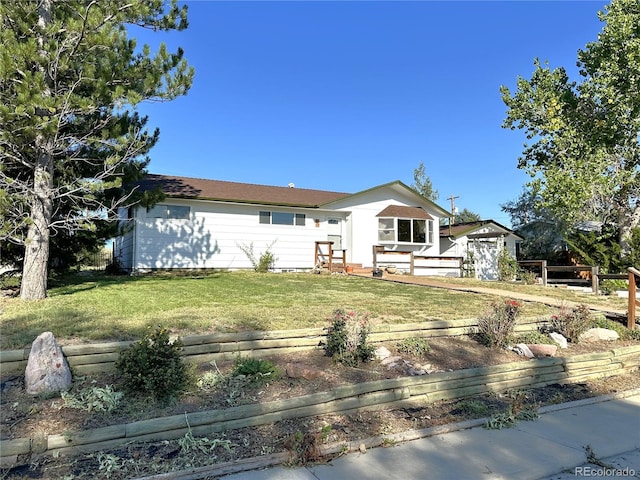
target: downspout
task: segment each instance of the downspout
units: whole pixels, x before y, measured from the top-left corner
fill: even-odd
[[[132,253],[132,257],[131,274],[134,274],[137,270],[136,265],[137,267],[137,245],[138,235],[137,228],[138,224],[137,219],[139,207],[137,205],[134,209],[132,218],[133,224]]]

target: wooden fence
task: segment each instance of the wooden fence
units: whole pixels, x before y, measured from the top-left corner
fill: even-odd
[[[22,438],[0,441],[1,462],[4,466],[16,461],[19,455],[37,454],[58,455],[71,455],[115,448],[129,442],[148,442],[182,438],[190,431],[194,436],[207,435],[237,429],[268,424],[286,419],[377,409],[414,407],[441,400],[449,400],[515,388],[534,388],[557,383],[572,383],[635,371],[640,365],[640,346],[629,346],[603,352],[564,358],[560,357],[526,361],[419,376],[383,380],[342,386],[329,391],[269,402],[139,421],[88,430],[47,435],[41,439]]]
[[[383,246],[373,245],[373,269],[382,268],[392,265],[396,267],[400,270],[405,270],[410,275],[416,275],[418,271],[422,271],[424,275],[440,275],[444,272],[449,272],[456,277],[464,277],[463,262],[463,257],[447,256],[434,256],[418,255],[411,251],[402,251],[388,250]]]
[[[640,278],[640,271],[632,267],[628,268],[628,315],[627,326],[630,330],[635,328],[636,307],[640,306],[640,302],[637,297],[637,287],[636,283]]]
[[[213,361],[233,360],[237,355],[260,357],[315,349],[327,333],[321,328],[278,331],[226,333],[183,337],[184,348],[182,353],[186,361],[198,364]],[[374,326],[369,337],[370,342],[377,343],[418,336],[429,337],[464,335],[477,328],[477,319],[466,319],[430,321],[408,324],[387,324]],[[133,342],[109,342],[105,343],[82,345],[69,345],[61,347],[74,375],[87,375],[107,372],[112,370],[121,350],[128,346]],[[2,373],[23,372],[29,359],[30,347],[21,350],[0,351],[0,369]],[[524,318],[519,320],[515,331],[522,332],[534,330],[541,324],[538,318]]]

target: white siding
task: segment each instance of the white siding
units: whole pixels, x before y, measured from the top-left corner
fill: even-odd
[[[498,236],[486,238],[470,238],[466,236],[457,237],[452,244],[448,239],[442,238],[443,248],[441,255],[446,256],[459,256],[466,257],[468,251],[473,252],[476,278],[484,280],[497,280],[498,276],[498,266],[497,261],[500,250],[504,247],[504,242],[510,254],[514,257],[516,256],[516,248],[517,238],[508,231],[495,225],[488,224],[468,233],[472,237],[479,234],[497,233]],[[505,236],[499,236],[501,234]]]
[[[224,203],[220,202],[190,201],[171,199],[162,203],[192,206],[189,220],[146,219],[145,209],[140,209],[141,216],[137,221],[136,269],[205,268],[238,269],[249,269],[253,266],[241,247],[252,246],[256,260],[270,246],[276,258],[275,270],[308,269],[313,268],[315,241],[327,241],[327,213],[296,208],[257,206]],[[259,224],[259,211],[305,213],[305,226]],[[314,219],[320,219],[318,228]]]
[[[395,188],[382,188],[371,190],[334,203],[331,206],[341,211],[350,212],[348,223],[349,241],[347,247],[351,253],[349,254],[350,262],[359,263],[366,267],[371,267],[373,263],[373,246],[381,244],[378,240],[378,214],[384,209],[390,205],[409,206],[407,207],[422,206],[433,218],[433,245],[403,244],[387,244],[386,247],[393,250],[412,251],[418,255],[437,256],[439,252],[439,238],[438,233],[439,215],[428,202],[422,201],[415,195],[405,189],[406,194]]]
[[[130,271],[133,267],[134,238],[135,238],[133,228],[127,228],[127,226],[132,226],[133,222],[129,222],[127,218],[128,209],[120,208],[118,212],[119,222],[120,223],[119,227],[125,233],[121,236],[117,237],[114,241],[114,255],[117,259],[121,267],[125,270]]]

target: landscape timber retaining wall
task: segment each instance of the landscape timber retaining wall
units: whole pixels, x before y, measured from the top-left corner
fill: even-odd
[[[182,353],[186,361],[193,363],[204,363],[215,361],[232,360],[236,355],[259,357],[288,353],[317,348],[326,333],[322,328],[279,331],[224,333],[183,337],[184,349]],[[368,340],[374,343],[400,340],[404,338],[420,336],[427,337],[454,336],[468,334],[477,327],[477,319],[461,319],[457,320],[437,320],[406,324],[386,324],[374,326]],[[128,346],[133,342],[109,342],[96,344],[60,346],[74,375],[87,375],[104,373],[112,370],[121,350]],[[0,371],[2,373],[24,373],[31,348],[19,350],[0,351]],[[521,332],[535,330],[541,323],[538,318],[520,319],[516,327],[516,332]]]
[[[36,438],[22,438],[0,441],[0,463],[5,466],[17,462],[19,455],[39,454],[54,455],[72,455],[114,448],[130,442],[149,442],[181,438],[190,431],[196,436],[267,424],[286,419],[393,407],[418,406],[435,401],[462,398],[478,394],[503,391],[513,388],[533,388],[558,383],[574,383],[596,378],[617,375],[637,370],[640,366],[640,346],[635,345],[602,352],[569,357],[554,357],[419,376],[406,377],[342,386],[329,391],[269,402],[139,421],[83,431],[59,433]]]

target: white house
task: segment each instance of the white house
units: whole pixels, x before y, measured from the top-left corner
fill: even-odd
[[[303,271],[315,267],[316,242],[332,241],[334,250],[345,250],[346,263],[373,267],[373,245],[384,246],[385,250],[411,252],[420,255],[437,257],[441,251],[438,227],[441,218],[449,214],[444,210],[398,180],[355,193],[345,193],[287,187],[270,186],[150,174],[137,187],[143,192],[158,188],[166,195],[165,199],[151,208],[137,206],[121,210],[120,219],[124,226],[123,235],[115,240],[114,252],[122,267],[132,272],[160,269],[244,269],[253,268],[245,250],[251,246],[257,258],[269,247],[276,258],[275,271]],[[423,269],[425,275],[430,269]]]
[[[448,256],[464,257],[469,266],[473,266],[476,278],[484,280],[498,280],[498,255],[504,247],[515,258],[523,238],[509,229],[492,220],[479,221],[463,223],[440,227],[440,255]]]

